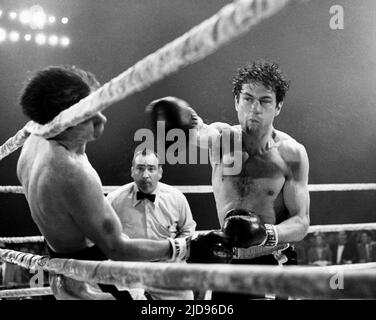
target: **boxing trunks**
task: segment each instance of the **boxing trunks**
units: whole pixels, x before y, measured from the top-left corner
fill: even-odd
[[[242,258],[247,256],[244,252],[234,256],[234,258],[231,262],[231,264],[238,264],[261,265],[297,265],[297,256],[295,251],[293,245],[286,245],[286,249],[280,249],[275,251],[271,254],[256,257],[251,259],[247,258]],[[224,300],[228,299],[233,300],[265,299],[265,296],[256,295],[250,294],[230,293],[222,292],[212,292],[212,300]],[[276,296],[275,299],[278,300],[285,300],[289,297],[282,297]]]

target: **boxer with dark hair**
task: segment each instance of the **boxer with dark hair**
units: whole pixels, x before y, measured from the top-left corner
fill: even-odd
[[[122,232],[122,227],[118,217],[104,196],[101,181],[97,173],[90,163],[86,154],[86,144],[100,137],[103,132],[106,119],[103,114],[97,113],[92,118],[69,128],[49,140],[32,134],[25,142],[17,166],[17,174],[25,193],[33,219],[47,242],[51,257],[69,258],[87,260],[103,260],[150,261],[164,259],[188,259],[190,254],[204,260],[194,262],[204,262],[208,253],[203,250],[218,250],[218,246],[210,248],[198,246],[194,244],[205,236],[195,239],[191,237],[175,239],[156,240],[142,239],[131,239]],[[49,122],[63,110],[68,108],[88,95],[100,85],[91,73],[74,67],[62,66],[43,69],[30,79],[22,93],[20,102],[25,114],[33,120],[41,124]],[[101,290],[94,286],[60,275],[50,275],[50,282],[53,293],[59,299],[102,299],[107,298],[130,299],[129,293],[122,294],[112,286],[100,286]],[[216,234],[216,242],[226,244],[227,238],[222,234]]]
[[[196,136],[191,143],[196,143],[200,147],[209,149],[212,168],[212,183],[219,221],[223,230],[237,250],[232,263],[243,264],[269,264],[296,263],[295,253],[290,246],[282,252],[250,260],[253,246],[275,247],[279,244],[287,244],[299,241],[306,235],[309,225],[309,207],[308,176],[309,166],[308,157],[304,146],[287,134],[274,128],[273,122],[281,111],[284,99],[289,87],[289,82],[277,64],[265,61],[256,61],[239,69],[233,78],[233,86],[234,102],[239,124],[234,126],[220,122],[205,124],[188,103],[177,98],[168,98],[168,108],[163,108],[163,99],[159,99],[159,105],[154,107],[153,112],[158,115],[158,120],[162,119],[164,114],[168,114],[166,127],[196,129]],[[226,171],[231,158],[242,163],[238,172]],[[226,146],[226,136],[241,141],[239,150],[232,144]],[[218,140],[221,145],[219,161],[215,156],[215,144]],[[226,298],[227,294],[213,294],[213,298]],[[236,295],[238,297],[249,297]]]

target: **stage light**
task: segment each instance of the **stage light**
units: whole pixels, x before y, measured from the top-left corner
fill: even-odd
[[[70,44],[70,39],[67,37],[62,37],[60,40],[60,42],[61,46],[66,47]]]
[[[57,45],[59,40],[58,37],[59,36],[53,35],[52,35],[48,37],[48,44],[52,46],[56,46]]]
[[[9,12],[9,18],[13,20],[16,19],[17,15],[17,13],[13,11]]]
[[[24,37],[25,41],[30,41],[32,37],[31,36],[30,34],[25,34],[25,35]]]
[[[39,45],[44,45],[46,43],[47,39],[46,35],[42,33],[40,33],[36,35],[35,38],[35,42]]]
[[[63,17],[61,20],[62,24],[67,24],[69,20],[67,17]]]
[[[49,16],[48,18],[48,22],[51,24],[55,23],[56,21],[56,17],[52,16]]]
[[[31,20],[31,16],[30,11],[26,10],[24,10],[20,13],[19,18],[21,23],[24,24],[29,24]]]
[[[19,40],[20,36],[18,32],[16,31],[12,31],[9,33],[9,37],[10,41],[15,42],[17,42]]]
[[[42,7],[37,5],[30,7],[31,20],[30,23],[30,27],[33,29],[43,29],[43,28],[45,25],[47,18],[45,13]]]
[[[5,40],[7,36],[6,30],[2,28],[0,28],[0,43],[5,41]]]

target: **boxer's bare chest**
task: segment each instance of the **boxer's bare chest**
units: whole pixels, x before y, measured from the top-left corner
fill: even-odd
[[[272,148],[262,154],[250,154],[243,152],[241,173],[234,175],[225,175],[220,163],[213,171],[213,187],[217,201],[221,203],[220,206],[227,210],[235,207],[253,210],[263,216],[274,219],[276,214],[276,203],[281,202],[282,194],[282,189],[288,173],[288,166],[279,153],[277,148]]]
[[[222,175],[222,180],[224,184],[231,185],[238,194],[242,198],[254,195],[260,196],[271,197],[276,196],[282,187],[287,173],[287,168],[286,164],[279,154],[275,149],[273,149],[260,155],[250,155],[247,153],[243,152],[242,168],[240,174],[236,175]]]

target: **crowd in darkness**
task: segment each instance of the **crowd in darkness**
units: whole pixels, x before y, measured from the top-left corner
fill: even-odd
[[[359,263],[376,262],[376,230],[368,231],[362,230],[347,232],[343,231],[327,233],[317,233],[309,234],[301,241],[295,244],[298,257],[298,264],[303,265],[319,265],[317,266]]]
[[[376,262],[376,230],[368,231],[362,231],[319,233],[308,234],[302,241],[294,244],[298,257],[298,265],[313,265],[320,266],[340,264],[359,263]],[[12,289],[29,287],[31,278],[34,274],[30,273],[29,270],[23,268],[12,264],[0,262],[0,290],[5,289]],[[47,255],[46,247],[44,243],[4,244],[0,243],[0,248],[5,248],[18,251],[40,255]],[[44,286],[48,286],[48,274],[44,278]]]

